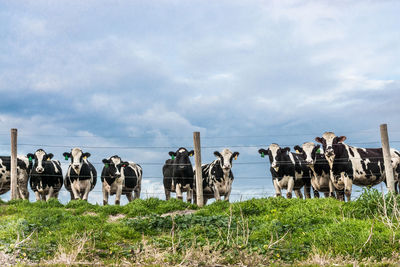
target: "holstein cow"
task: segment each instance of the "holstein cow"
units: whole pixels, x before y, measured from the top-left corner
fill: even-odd
[[[330,166],[331,174],[331,179],[336,189],[343,190],[348,201],[350,201],[352,188],[353,183],[360,186],[373,186],[383,181],[386,181],[385,169],[382,150],[381,148],[361,148],[353,147],[343,143],[346,139],[346,136],[337,136],[332,132],[326,132],[320,137],[316,137],[315,140],[323,145],[325,156]],[[398,150],[391,149],[392,163],[394,158],[398,162],[399,154]]]
[[[290,147],[280,148],[278,144],[271,144],[268,149],[259,149],[260,156],[268,155],[271,164],[270,171],[272,175],[273,183],[276,192],[276,196],[281,196],[281,189],[287,189],[287,198],[292,198],[292,191],[294,190],[297,198],[304,198],[300,190],[304,185],[305,189],[305,195],[307,199],[311,197],[310,191],[311,187],[310,176],[311,178],[311,169],[307,167],[298,154],[289,152]]]
[[[312,171],[311,184],[314,190],[314,196],[319,197],[318,191],[324,193],[325,197],[335,197],[335,188],[330,178],[330,169],[329,164],[324,155],[325,154],[320,153],[320,145],[316,145],[312,142],[305,142],[301,147],[297,145],[293,148],[299,152],[300,156],[311,170]]]
[[[17,155],[17,193],[18,191],[17,197],[23,199],[29,199],[29,192],[27,187],[30,169],[29,159],[27,157]],[[10,173],[11,167],[11,156],[0,156],[0,195],[5,193],[9,191],[10,189],[11,177]]]
[[[70,192],[71,196],[71,200],[76,199],[80,199],[87,200],[89,192],[95,187],[97,180],[97,172],[94,167],[87,159],[91,154],[86,152],[85,154],[80,148],[74,148],[69,152],[62,153],[66,160],[71,159],[71,162],[68,168],[64,183],[65,188]]]
[[[51,197],[58,198],[58,194],[63,184],[63,178],[61,166],[60,162],[56,160],[52,160],[54,154],[50,153],[48,154],[42,149],[38,149],[34,154],[30,153],[26,154],[30,161],[33,160],[33,166],[30,175],[30,184],[31,188],[34,192],[37,201],[42,200],[49,200]]]
[[[192,165],[189,157],[194,155],[194,150],[189,151],[185,148],[181,147],[176,152],[170,151],[169,154],[172,157],[166,161],[163,167],[163,182],[166,196],[166,200],[170,200],[170,193],[175,192],[178,199],[183,199],[182,192],[187,192],[187,202],[191,202],[193,193],[194,174]]]
[[[108,204],[108,196],[116,194],[115,204],[119,206],[120,202],[121,194],[125,194],[130,202],[134,199],[139,198],[141,189],[142,173],[142,169],[140,165],[133,162],[122,161],[119,156],[115,155],[107,159],[103,159],[104,166],[102,172],[101,176],[103,196],[103,204],[106,205]],[[132,194],[133,190],[135,192],[133,198]]]
[[[209,164],[203,164],[202,167],[203,191],[203,195],[204,205],[206,205],[208,199],[214,198],[217,200],[221,200],[221,196],[224,196],[224,200],[229,201],[229,198],[231,191],[234,178],[233,174],[231,170],[232,166],[232,160],[237,158],[240,152],[233,152],[226,148],[222,150],[222,152],[215,151],[214,155],[218,158]],[[194,200],[196,203],[196,192],[194,189]],[[196,185],[195,181],[193,185]]]

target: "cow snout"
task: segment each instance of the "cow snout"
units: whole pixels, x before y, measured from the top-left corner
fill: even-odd
[[[76,170],[78,170],[80,166],[79,164],[73,164],[73,168]]]
[[[278,167],[278,164],[275,162],[274,161],[271,165],[272,168],[274,168]]]
[[[334,151],[332,147],[331,146],[327,147],[327,149],[325,155],[328,156],[333,156],[334,155]]]
[[[308,165],[312,165],[313,163],[313,161],[311,160],[306,160],[306,164]]]
[[[44,172],[44,168],[42,167],[37,167],[36,170],[37,173],[43,173]]]
[[[231,168],[231,166],[229,165],[224,165],[223,168],[225,170],[227,170]]]

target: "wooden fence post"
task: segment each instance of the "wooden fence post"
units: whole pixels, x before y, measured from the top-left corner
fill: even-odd
[[[17,184],[17,129],[13,128],[11,130],[11,154],[10,161],[11,159],[10,166],[10,175],[11,183],[10,181],[11,193],[11,199],[17,199],[18,197]]]
[[[200,132],[195,132],[193,133],[194,145],[195,166],[196,178],[195,176],[196,182],[196,196],[197,206],[202,207],[204,203],[203,198],[203,183],[202,179],[201,160],[201,155],[200,136]]]
[[[390,149],[389,142],[387,127],[387,124],[381,124],[380,127],[381,140],[382,144],[382,149],[384,160],[385,171],[386,177],[387,187],[390,192],[395,192],[394,183],[394,174],[391,161]]]

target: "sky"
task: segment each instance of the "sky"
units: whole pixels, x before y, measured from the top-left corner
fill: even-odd
[[[0,154],[10,155],[10,128],[18,128],[18,154],[26,154],[43,148],[60,160],[65,171],[68,163],[61,155],[77,145],[92,154],[91,159],[100,174],[103,159],[117,154],[123,158],[141,164],[144,170],[142,198],[153,196],[164,198],[161,169],[170,152],[182,146],[193,148],[193,131],[201,132],[202,163],[214,161],[213,152],[226,147],[241,154],[233,166],[234,176],[232,200],[274,195],[267,158],[260,158],[257,150],[272,143],[293,147],[330,131],[347,136],[346,144],[364,147],[380,147],[379,124],[387,123],[392,147],[400,149],[400,125],[398,121],[400,94],[400,43],[399,26],[400,1],[284,1],[183,1],[178,0],[140,1],[5,1],[0,3]],[[93,203],[102,203],[100,181],[88,200]],[[60,195],[61,202],[68,201],[69,194],[63,190]],[[9,194],[0,197],[9,200]]]

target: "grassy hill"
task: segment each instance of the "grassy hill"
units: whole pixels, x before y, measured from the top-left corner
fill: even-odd
[[[271,264],[282,265],[286,264],[307,265],[336,264],[342,265],[355,263],[374,264],[395,264],[400,262],[400,210],[397,203],[400,199],[388,195],[384,197],[377,190],[366,190],[357,201],[345,203],[330,199],[317,199],[303,200],[278,198],[256,199],[235,203],[217,202],[202,208],[176,200],[165,201],[153,198],[145,200],[137,200],[124,206],[105,206],[93,205],[83,201],[73,201],[64,206],[55,200],[47,202],[30,203],[26,201],[0,202],[0,265],[20,263],[30,265],[104,264],[123,265],[133,264],[150,265],[246,265],[250,266]]]

